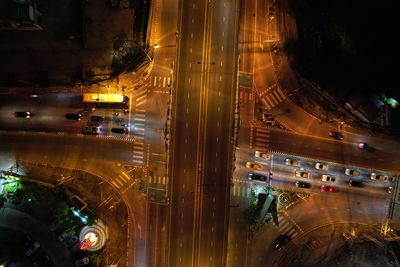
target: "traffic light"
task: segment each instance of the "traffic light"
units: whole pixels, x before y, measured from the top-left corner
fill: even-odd
[[[273,176],[272,172],[269,172],[269,179],[272,179],[272,174]]]

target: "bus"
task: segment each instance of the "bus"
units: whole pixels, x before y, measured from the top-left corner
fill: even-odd
[[[109,103],[122,104],[126,104],[127,102],[127,97],[121,94],[111,94],[91,93],[84,93],[83,96],[83,102],[88,103]]]

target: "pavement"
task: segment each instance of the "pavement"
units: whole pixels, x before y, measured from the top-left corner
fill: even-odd
[[[40,243],[42,248],[49,256],[52,260],[55,266],[74,266],[72,259],[71,259],[69,251],[60,244],[57,240],[55,235],[50,230],[47,225],[36,219],[32,217],[27,214],[14,209],[6,208],[0,208],[0,227],[3,227],[13,229],[13,230],[23,232],[29,235]]]

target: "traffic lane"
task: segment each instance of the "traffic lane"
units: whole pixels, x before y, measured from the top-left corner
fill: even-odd
[[[112,162],[118,162],[122,164],[131,164],[132,154],[131,143],[120,140],[102,138],[98,138],[90,136],[78,136],[60,135],[48,133],[42,134],[32,134],[28,132],[25,133],[1,132],[1,142],[2,146],[6,146],[11,145],[15,147],[15,151],[24,151],[17,153],[22,153],[40,155],[43,157],[51,157],[54,155],[63,155],[70,161],[87,161],[99,159]]]
[[[181,24],[177,70],[176,95],[173,126],[174,127],[173,134],[173,156],[171,160],[173,165],[171,187],[171,200],[170,205],[173,207],[170,212],[170,217],[169,262],[178,263],[182,266],[187,266],[191,265],[193,260],[194,228],[195,197],[197,197],[197,188],[195,188],[197,169],[195,157],[197,157],[198,123],[198,110],[200,98],[201,71],[197,63],[202,56],[202,50],[201,48],[203,36],[198,34],[199,30],[204,21],[201,10],[195,3],[185,2],[182,6],[181,14],[185,14],[185,16],[191,18],[188,24]]]
[[[342,176],[337,176],[337,179],[335,183],[324,182],[320,179],[322,174],[315,172],[309,172],[309,178],[304,178],[296,177],[295,173],[298,168],[294,168],[283,164],[273,164],[273,172],[272,186],[279,189],[299,191],[304,191],[318,193],[331,193],[329,192],[321,192],[321,185],[327,185],[334,186],[338,192],[346,191],[364,194],[368,194],[380,196],[387,196],[386,188],[392,184],[388,182],[371,181],[370,179],[363,179],[366,185],[366,187],[362,189],[351,187],[348,184],[349,178]],[[255,170],[244,167],[245,163],[244,161],[236,160],[237,165],[235,173],[241,174],[240,178],[244,181],[248,179],[248,174],[253,172],[262,174],[268,177],[270,169],[265,163],[263,166],[263,171]],[[311,183],[311,189],[296,188],[296,181],[301,181]],[[258,183],[266,184],[262,182],[254,181]],[[363,180],[361,179],[353,179],[354,180]],[[262,164],[264,162],[257,162]]]
[[[234,31],[227,29],[236,23],[231,21],[234,16],[226,16],[231,13],[226,10],[227,4],[219,2],[214,6],[211,44],[210,61],[215,62],[208,70],[207,99],[206,108],[207,106],[206,131],[205,159],[206,165],[203,181],[204,185],[204,190],[202,208],[202,223],[201,229],[211,229],[211,231],[201,231],[200,252],[199,256],[200,260],[200,265],[222,265],[226,254],[219,252],[224,250],[226,240],[227,228],[227,214],[229,182],[230,181],[232,148],[231,140],[233,104],[234,82],[235,57],[232,56],[234,49],[233,45],[228,45],[230,40],[234,39]],[[223,10],[218,11],[218,4]],[[214,21],[220,21],[216,24]]]
[[[322,138],[300,135],[289,132],[272,129],[270,135],[269,150],[274,151],[279,151],[285,153],[314,158],[318,158],[322,160],[335,162],[346,165],[355,166],[360,166],[366,168],[385,170],[399,171],[399,166],[397,160],[399,158],[397,152],[393,150],[382,151],[376,150],[374,153],[374,158],[372,159],[370,154],[366,151],[360,151],[355,144]]]
[[[286,165],[286,159],[295,160],[299,162],[299,166],[289,166],[297,170],[303,168],[305,171],[318,174],[321,176],[325,174],[331,175],[337,178],[340,177],[343,179],[354,179],[358,180],[361,179],[370,180],[371,174],[373,172],[384,175],[388,176],[390,180],[395,176],[395,174],[378,170],[374,170],[361,168],[329,162],[319,160],[288,155],[289,156],[274,154],[273,160],[274,164]],[[345,171],[347,168],[360,171],[361,175],[357,176],[346,175]],[[317,162],[325,164],[329,167],[328,171],[324,171],[314,168]],[[373,181],[378,183],[381,182],[382,184],[387,186],[392,184],[391,181]]]

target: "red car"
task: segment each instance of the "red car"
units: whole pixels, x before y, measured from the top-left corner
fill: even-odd
[[[336,192],[336,191],[335,187],[331,186],[323,185],[321,187],[321,191],[325,192],[327,191],[332,192]]]

